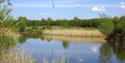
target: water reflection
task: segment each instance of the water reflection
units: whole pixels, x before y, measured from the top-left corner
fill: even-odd
[[[104,43],[100,48],[100,63],[111,63],[112,51],[111,47],[109,47],[111,46],[106,43]]]
[[[125,43],[124,45],[125,42],[123,41],[121,42],[108,42],[108,44],[112,47],[113,51],[113,52],[120,61],[125,61]]]
[[[66,41],[62,41],[63,45],[64,48],[68,48],[69,44],[70,43]]]
[[[11,59],[8,61],[12,61],[13,59],[13,55],[18,58],[23,58],[21,59],[14,59],[14,61],[19,61],[26,59],[28,63],[62,63],[124,63],[125,61],[125,45],[121,44],[122,43],[117,43],[117,47],[113,42],[106,42],[103,40],[104,38],[92,38],[87,37],[87,38],[74,37],[56,36],[45,36],[32,34],[28,35],[23,35],[23,33],[17,43],[16,41],[11,38],[4,37],[0,37],[0,52],[6,51],[6,55],[4,52],[4,60],[5,59]],[[9,57],[7,57],[7,55],[12,55]],[[2,57],[3,55],[2,53],[1,53],[0,54]],[[16,62],[18,63],[20,62]]]
[[[44,36],[43,35],[33,34],[21,34],[20,38],[19,39],[20,44],[21,43],[25,43],[26,41],[27,40],[31,38],[34,39],[39,39],[44,40]]]
[[[107,42],[109,43],[104,43],[100,48],[100,63],[125,63],[125,45],[121,44],[122,43],[117,43],[117,46],[114,41],[114,43]]]

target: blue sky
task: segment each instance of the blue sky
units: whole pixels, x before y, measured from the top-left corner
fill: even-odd
[[[25,16],[29,18],[30,19],[37,19],[46,18],[50,17],[54,19],[61,19],[65,18],[70,19],[76,16],[83,19],[90,18],[95,18],[99,17],[98,13],[104,13],[108,15],[109,16],[120,16],[125,15],[125,0],[12,0],[13,8],[12,12],[12,16],[15,18],[18,18],[20,16]],[[54,4],[54,8],[53,9],[52,2],[53,1],[55,5]]]

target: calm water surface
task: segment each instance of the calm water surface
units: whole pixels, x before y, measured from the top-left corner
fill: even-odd
[[[76,40],[73,36],[73,38],[69,37],[71,38],[59,37],[60,36],[54,37],[56,36],[52,37],[53,36],[45,37],[32,37],[22,36],[18,42],[19,43],[17,43],[10,49],[17,48],[23,51],[23,53],[27,55],[28,56],[32,57],[35,61],[35,63],[125,63],[125,50],[124,50],[125,48],[119,51],[118,52],[116,47],[111,46],[105,42],[104,41],[102,37],[102,39],[96,38],[78,38],[80,39],[76,38]]]

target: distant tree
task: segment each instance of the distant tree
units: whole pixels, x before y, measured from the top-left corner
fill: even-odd
[[[78,17],[74,17],[72,21],[71,19],[72,23],[72,27],[73,26],[79,27],[80,25],[80,19]]]
[[[20,32],[24,32],[25,31],[27,18],[25,17],[21,17],[23,16],[19,17],[19,18],[16,23],[16,28],[18,28]]]
[[[26,22],[28,19],[26,17],[20,16],[17,21],[22,21]]]
[[[65,28],[70,28],[71,26],[71,22],[67,19],[62,19],[62,26]]]
[[[53,21],[51,18],[48,18],[47,21],[47,26],[51,26],[51,25]]]

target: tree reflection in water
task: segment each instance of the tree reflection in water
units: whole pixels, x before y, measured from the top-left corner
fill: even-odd
[[[31,39],[29,38],[34,39],[39,39],[44,40],[44,36],[43,35],[33,34],[21,34],[20,38],[19,39],[20,44],[21,43],[25,43],[27,39]]]
[[[104,43],[100,48],[100,63],[110,63],[110,61],[112,54],[111,47],[106,43]]]
[[[19,41],[21,44],[26,42],[26,40],[31,38],[32,39],[38,39],[45,40],[45,39],[49,42],[52,42],[50,41],[54,39],[51,38],[44,38],[44,35],[32,34],[21,34],[20,39],[19,37]],[[69,42],[65,40],[62,40],[63,46],[65,48],[67,48],[69,46]]]
[[[125,42],[123,41],[121,42],[109,42],[110,45],[113,49],[113,51],[117,58],[121,61],[125,61],[125,43],[124,45]]]
[[[115,60],[119,63],[120,62],[122,62],[120,63],[125,62],[125,46],[124,42],[109,42],[102,44],[99,50],[100,50],[100,57],[99,55],[100,62],[98,63],[113,63],[113,57],[114,55],[116,59]],[[9,50],[13,48],[16,44],[17,43],[15,39],[14,41],[14,39],[9,37],[3,37],[5,36],[1,37],[0,38],[0,61],[3,55],[4,52],[4,54],[8,53]],[[42,35],[29,34],[27,35],[21,35],[18,41],[22,44],[26,42],[29,38],[34,39],[36,39],[47,40],[48,42],[52,42],[50,41],[54,39],[50,38],[44,38],[44,36]],[[18,58],[24,58],[20,60],[22,60],[27,59],[27,61],[32,61],[32,57],[29,58],[24,56],[27,56],[21,53],[23,52],[19,50],[19,51],[16,52],[16,55]],[[61,40],[64,48],[65,48],[65,49],[69,47],[69,41],[63,40]],[[63,60],[61,62],[67,63],[65,62],[68,61],[63,59],[65,58],[62,58],[62,55],[61,57]],[[11,55],[14,55],[15,54],[12,50]],[[5,58],[9,58],[9,59],[11,58],[7,57]],[[19,60],[21,59],[17,59]]]
[[[124,61],[125,59],[125,44],[121,43],[122,42],[117,43],[117,48],[116,46],[116,42],[106,42],[108,43],[104,43],[100,48],[100,63],[110,63],[112,61],[112,57],[115,53],[116,58],[120,59],[118,60],[120,61]],[[22,43],[26,42],[27,39],[32,38],[30,39],[35,39],[48,40],[48,42],[51,42],[52,38],[51,39],[49,38],[43,37],[45,36],[41,35],[36,34],[38,35],[32,34],[27,34],[29,35],[25,34],[21,36],[19,42]],[[62,40],[62,43],[64,48],[68,48],[69,44],[69,42],[65,40]]]
[[[107,42],[109,43],[104,43],[100,48],[100,63],[109,63],[113,62],[113,61],[111,61],[113,55],[115,55],[118,60],[115,61],[114,62],[122,62],[120,63],[125,62],[125,45],[123,43],[119,42]]]
[[[66,41],[62,41],[63,45],[64,48],[68,48],[69,44],[70,43]]]

